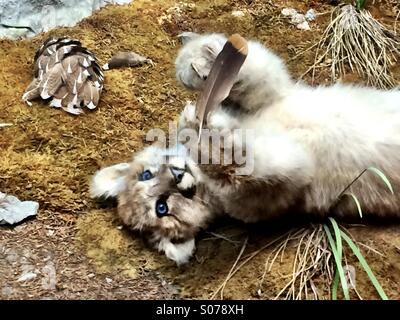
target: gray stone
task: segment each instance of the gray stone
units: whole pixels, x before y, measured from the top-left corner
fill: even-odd
[[[25,272],[27,273],[23,273],[17,280],[17,282],[29,281],[35,279],[37,275],[36,273],[32,272]]]
[[[7,287],[3,287],[1,290],[1,291],[2,296],[6,296],[5,297],[12,295],[14,291],[12,287],[5,286]]]
[[[89,16],[95,11],[108,4],[125,4],[131,2],[131,0],[0,0],[0,38],[5,37],[11,38],[30,37],[38,33],[47,31],[58,26],[73,26],[84,18]]]
[[[39,205],[37,202],[29,201],[21,201],[17,198],[13,196],[4,194],[0,192],[0,224],[15,224],[21,221],[30,216],[36,215],[39,207]]]

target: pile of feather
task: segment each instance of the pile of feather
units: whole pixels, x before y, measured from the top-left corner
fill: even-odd
[[[103,87],[104,75],[98,63],[94,54],[82,46],[79,41],[65,38],[51,38],[46,41],[35,54],[34,63],[34,79],[28,87],[22,98],[31,106],[31,100],[41,97],[46,100],[51,99],[50,105],[54,107],[61,108],[70,113],[74,114],[78,114],[82,113],[82,108],[85,107],[92,109],[96,108]]]
[[[132,52],[119,52],[102,68],[99,64],[94,53],[83,47],[80,41],[65,37],[60,38],[48,38],[37,51],[34,58],[34,78],[21,98],[29,105],[32,105],[31,101],[35,99],[40,98],[50,102],[50,106],[63,109],[69,113],[77,115],[83,113],[83,108],[87,108],[91,110],[95,109],[98,105],[104,82],[104,75],[103,70],[128,66],[135,66],[144,63],[152,63],[151,60]]]

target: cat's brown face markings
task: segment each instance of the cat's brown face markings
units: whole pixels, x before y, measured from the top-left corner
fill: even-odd
[[[149,166],[148,163],[138,160],[134,160],[131,165],[128,181],[126,188],[119,196],[118,213],[122,220],[129,228],[140,232],[149,238],[152,242],[156,242],[162,239],[167,239],[174,243],[178,243],[193,239],[204,223],[204,217],[208,216],[209,210],[196,195],[196,188],[195,184],[182,188],[178,187],[182,181],[186,181],[191,175],[190,170],[184,167],[180,168],[171,163]]]

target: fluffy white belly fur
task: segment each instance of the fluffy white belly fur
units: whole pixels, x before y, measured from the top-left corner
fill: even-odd
[[[283,99],[242,118],[240,122],[227,116],[225,125],[255,130],[253,145],[255,155],[254,176],[258,177],[279,176],[290,181],[294,184],[310,184],[305,195],[305,211],[326,211],[340,193],[359,173],[371,166],[376,167],[385,173],[394,186],[400,186],[400,90],[384,91],[367,88],[338,85],[313,88],[297,83]],[[350,190],[361,199],[366,209],[384,212],[393,205],[399,206],[399,196],[389,194],[383,183],[368,171]],[[382,201],[376,201],[380,196]],[[380,209],[378,203],[382,204]]]

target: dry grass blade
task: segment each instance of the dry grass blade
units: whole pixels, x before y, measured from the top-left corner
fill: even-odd
[[[400,15],[400,9],[399,12],[397,14],[394,25],[394,32],[397,36],[397,25]]]
[[[297,248],[291,274],[283,277],[291,279],[288,282],[275,297],[275,299],[310,299],[308,298],[320,299],[321,295],[320,291],[313,279],[316,277],[323,277],[322,283],[327,284],[328,289],[331,282],[333,273],[333,266],[331,262],[331,253],[322,225],[312,225],[308,228],[303,228],[296,231],[290,231],[277,245],[269,255],[266,260],[264,271],[259,284],[259,292],[267,274],[276,263],[278,256],[281,255],[281,263],[284,252],[290,243],[294,243]]]
[[[399,39],[394,32],[391,31],[374,19],[370,13],[366,10],[361,10],[357,11],[353,5],[338,6],[333,12],[331,21],[324,33],[318,45],[314,64],[302,76],[312,71],[312,78],[314,82],[316,68],[325,60],[331,59],[331,73],[332,81],[335,81],[349,70],[356,72],[364,77],[368,85],[372,85],[380,88],[391,88],[395,87],[396,83],[391,74],[390,69],[400,55],[400,46]],[[325,51],[320,55],[321,49],[325,47]]]
[[[357,245],[355,244],[349,235],[342,231],[340,231],[343,238],[348,245],[351,249],[353,253],[358,259],[360,264],[364,270],[367,274],[370,280],[374,286],[379,295],[382,300],[388,300],[388,297],[385,292],[381,285],[375,276],[371,268],[365,259]]]
[[[280,253],[281,257],[281,264],[283,258],[284,252],[289,242],[297,239],[302,235],[305,230],[306,229],[301,229],[295,232],[293,231],[289,231],[288,235],[276,246],[268,256],[265,263],[263,275],[262,275],[259,286],[259,292],[261,289],[261,287],[265,279],[266,274],[271,271],[271,269],[279,255]],[[270,260],[270,259],[272,255],[274,255],[271,261]]]
[[[369,246],[366,244],[356,240],[353,235],[350,231],[349,228],[344,227],[346,226],[340,225],[341,229],[346,232],[346,233],[357,246],[362,246],[378,255],[382,257],[385,257],[385,254],[370,246]],[[353,224],[352,226],[354,227]]]
[[[203,241],[215,239],[221,239],[226,241],[234,245],[237,245],[241,243],[238,241],[233,240],[227,236],[224,235],[219,233],[212,232],[208,232],[208,234],[212,235],[213,237],[203,239]]]
[[[282,264],[285,251],[289,248],[296,248],[292,269],[287,275],[283,275],[282,279],[288,279],[288,281],[273,299],[290,299],[294,300],[313,299],[322,299],[327,296],[337,296],[337,288],[339,278],[337,272],[335,281],[334,282],[335,266],[333,258],[332,244],[329,243],[324,224],[313,224],[308,227],[297,229],[293,229],[275,239],[259,249],[245,256],[243,256],[245,250],[247,246],[248,238],[244,240],[242,247],[226,278],[213,294],[211,299],[214,299],[219,293],[221,299],[225,299],[223,293],[228,282],[240,269],[257,255],[265,249],[274,245],[265,262],[263,274],[259,283],[257,292],[261,296],[261,289],[264,281],[267,275],[277,263],[279,257]],[[357,290],[352,276],[354,267],[347,264],[347,258],[344,253],[339,258],[341,265],[344,264],[341,281],[343,287],[343,280],[355,293],[359,299],[363,299]],[[348,233],[346,243],[351,242],[354,248],[356,242],[351,233],[343,226],[339,227]],[[379,292],[383,291],[375,278],[373,278],[375,286]],[[360,244],[377,254],[383,255],[365,244]],[[344,234],[339,228],[335,221],[331,219],[341,234]],[[373,273],[367,265],[366,271],[369,274]],[[339,250],[342,252],[341,245],[337,244]],[[335,262],[337,267],[338,261]],[[381,294],[385,297],[384,293]]]
[[[232,267],[226,278],[222,284],[218,287],[211,297],[211,299],[214,299],[219,292],[224,288],[229,280],[246,264],[250,261],[256,256],[264,250],[290,234],[290,231],[280,236],[269,242],[265,245],[259,249],[253,252],[246,257],[244,259],[236,268],[236,266],[240,259],[243,252],[242,253],[242,249],[238,256],[238,257]],[[247,238],[243,245],[247,244]],[[243,251],[244,251],[243,247],[242,246]]]
[[[224,289],[227,283],[231,277],[233,272],[243,253],[247,245],[248,239],[248,237],[247,236],[243,243],[242,247],[237,257],[237,258],[231,268],[226,278],[217,291],[215,291],[213,295],[212,294],[211,299],[215,299],[216,295],[217,295],[219,291],[221,295],[221,299],[223,299],[223,295]]]
[[[385,257],[385,255],[377,250],[373,248],[372,247],[365,244],[361,242],[357,242],[357,243],[359,246],[363,246],[364,247],[370,251],[371,251],[378,255],[382,257]]]
[[[247,245],[248,239],[248,237],[247,236],[245,240],[243,243],[242,247],[236,260],[228,274],[227,279],[229,278],[231,274],[234,270],[242,255]],[[228,280],[224,281],[224,282],[220,291],[221,293],[221,299],[223,299],[223,296],[224,290]]]
[[[314,298],[315,299],[320,299],[321,295],[313,280],[317,276],[323,278],[323,283],[330,283],[332,279],[333,269],[331,262],[331,254],[328,243],[327,243],[322,225],[312,225],[306,229],[302,229],[301,233],[297,239],[295,239],[297,248],[292,270],[291,279],[274,298],[279,300],[280,298],[297,300]]]

